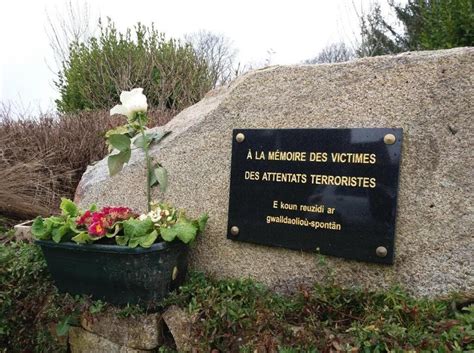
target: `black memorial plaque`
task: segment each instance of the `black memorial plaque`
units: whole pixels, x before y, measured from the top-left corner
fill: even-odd
[[[318,251],[323,254],[363,261],[393,264],[396,211],[402,136],[402,129],[380,128],[359,128],[355,129],[238,129],[233,131],[233,137],[228,228],[228,239],[306,251]]]

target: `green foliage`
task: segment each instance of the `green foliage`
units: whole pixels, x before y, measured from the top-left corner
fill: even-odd
[[[62,197],[60,208],[62,212],[60,216],[53,216],[46,218],[38,216],[34,221],[32,225],[31,232],[36,239],[45,240],[52,240],[57,243],[64,241],[70,240],[81,232],[77,230],[75,221],[79,213],[78,207],[70,200]]]
[[[150,106],[155,108],[180,110],[200,100],[206,92],[212,88],[215,80],[206,60],[196,54],[191,45],[172,39],[167,39],[163,33],[159,33],[153,26],[147,27],[139,23],[133,29],[127,29],[123,34],[118,31],[110,19],[105,26],[99,21],[100,34],[82,43],[72,43],[69,56],[58,76],[56,84],[61,97],[56,102],[59,112],[74,112],[84,110],[109,109],[118,101],[120,91],[142,86],[147,94]]]
[[[166,136],[171,132],[167,131],[161,131],[150,133],[145,131],[148,118],[146,112],[146,107],[141,107],[141,110],[130,112],[126,109],[130,116],[127,116],[127,123],[118,129],[114,129],[106,133],[107,144],[112,148],[119,150],[118,154],[109,155],[108,162],[109,174],[112,176],[118,173],[122,170],[124,164],[130,160],[131,154],[131,139],[135,137],[133,145],[143,150],[145,155],[147,170],[146,186],[147,198],[147,210],[151,211],[151,188],[159,185],[162,192],[166,191],[168,183],[168,177],[166,169],[158,162],[153,167],[153,161],[149,154],[149,149],[151,144],[160,142]],[[132,92],[124,92],[130,95],[138,96],[146,101],[146,97],[142,93]],[[126,106],[126,102],[122,102],[122,106]]]
[[[121,151],[117,154],[109,155],[108,160],[109,175],[113,176],[118,173],[123,169],[123,165],[129,161],[131,156],[131,151],[132,150],[128,149],[124,151]]]
[[[126,306],[117,311],[117,317],[121,318],[125,318],[134,317],[138,315],[144,314],[146,312],[142,306],[138,305],[133,305],[127,304]]]
[[[144,220],[132,219],[123,222],[124,232],[124,236],[118,236],[116,237],[118,245],[127,245],[132,248],[136,248],[139,244],[142,247],[147,248],[151,246],[155,241],[158,237],[158,233],[155,229],[154,224],[149,217]]]
[[[396,4],[393,0],[388,3],[403,27],[401,31],[392,25],[382,16],[379,5],[375,6],[371,13],[361,17],[361,27],[362,43],[358,50],[358,56],[374,56],[405,51],[443,49],[464,46],[474,46],[474,13],[472,0],[410,0],[405,4]]]
[[[169,228],[163,228],[161,231],[161,235],[163,239],[170,242],[177,238],[187,244],[194,239],[197,233],[197,227],[191,222],[185,219],[179,219],[176,223]]]
[[[75,217],[78,216],[79,210],[78,212],[78,208],[75,204],[75,203],[70,200],[66,198],[62,198],[61,200],[60,209],[62,211],[62,215],[71,217]]]
[[[50,279],[41,252],[38,247],[30,244],[12,242],[8,245],[0,245],[0,351],[3,347],[7,352],[58,352],[64,350],[53,339],[47,323],[61,320],[65,316],[65,312],[52,304],[59,299]]]
[[[398,352],[413,351],[460,352],[474,349],[474,305],[459,311],[448,301],[415,299],[399,288],[376,292],[357,289],[345,289],[335,285],[316,285],[310,288],[301,288],[299,292],[290,296],[279,295],[250,280],[212,280],[199,273],[193,273],[187,283],[163,305],[176,304],[186,309],[195,319],[192,331],[194,346],[201,351],[213,350],[250,352],[259,351],[300,352],[353,351],[364,352]]]
[[[403,41],[403,46],[409,50],[436,49],[450,48],[464,46],[472,46],[474,43],[474,12],[472,0],[411,0],[405,6],[399,5],[393,5],[398,18],[404,25],[406,34]]]
[[[53,216],[46,218],[38,216],[34,221],[32,225],[31,232],[36,239],[45,240],[52,240],[57,243],[64,241],[70,240],[81,232],[77,230],[75,221],[79,211],[76,205],[70,200],[63,198],[60,206],[62,213],[60,216]]]
[[[203,232],[208,219],[207,214],[203,214],[197,219],[188,219],[184,213],[164,204],[153,204],[153,210],[142,218],[138,218],[130,209],[122,207],[115,208],[105,207],[98,211],[96,205],[92,205],[86,212],[81,211],[71,200],[63,199],[61,203],[62,214],[58,216],[52,216],[47,218],[37,217],[32,224],[31,232],[36,239],[43,240],[52,240],[57,243],[65,241],[73,241],[79,244],[88,244],[101,241],[109,244],[112,239],[117,244],[122,246],[150,248],[158,239],[170,242],[178,239],[187,244],[193,241],[199,233]],[[102,227],[99,233],[94,232],[94,225]]]

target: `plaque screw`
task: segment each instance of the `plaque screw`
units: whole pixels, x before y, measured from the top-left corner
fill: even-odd
[[[245,139],[245,135],[242,133],[238,133],[236,136],[236,141],[239,143],[243,142]]]
[[[380,246],[376,248],[376,254],[377,256],[382,258],[387,256],[387,249],[385,247],[381,246]]]
[[[386,134],[384,137],[384,143],[388,145],[391,145],[395,143],[396,139],[395,135],[391,134]]]
[[[232,226],[230,231],[233,236],[237,236],[238,235],[240,230],[239,229],[237,226]]]

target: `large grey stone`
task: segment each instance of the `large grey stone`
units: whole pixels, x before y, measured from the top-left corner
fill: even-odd
[[[188,314],[184,310],[175,305],[174,304],[166,309],[162,316],[162,318],[172,335],[178,352],[187,352],[191,351],[192,337],[191,335],[192,331],[192,325],[195,319]]]
[[[192,251],[192,266],[222,277],[250,277],[279,288],[293,287],[298,283],[322,280],[330,269],[340,284],[377,288],[400,284],[415,295],[436,296],[458,291],[473,297],[474,280],[473,207],[472,203],[473,171],[473,100],[474,48],[458,48],[450,50],[411,53],[363,59],[347,63],[324,65],[276,66],[248,73],[226,87],[210,93],[204,100],[180,113],[164,128],[173,132],[152,153],[169,170],[170,180],[166,200],[187,210],[192,216],[207,211],[210,216],[208,228]],[[235,242],[226,239],[232,128],[328,128],[373,127],[400,127],[404,129],[404,137],[396,237],[396,258],[393,267],[329,258],[325,266],[320,265],[313,254]],[[122,204],[143,210],[145,206],[144,171],[143,155],[137,154],[122,172],[112,178],[108,178],[106,159],[86,171],[78,188],[76,198],[83,205],[95,202],[101,205]]]

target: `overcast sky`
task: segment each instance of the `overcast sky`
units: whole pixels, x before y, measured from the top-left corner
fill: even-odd
[[[98,0],[87,2],[91,12],[91,20],[95,24],[98,18],[110,17],[120,29],[131,27],[139,21],[147,25],[154,22],[157,29],[170,37],[180,38],[185,34],[203,29],[222,34],[230,38],[239,52],[239,61],[243,64],[265,62],[271,51],[271,64],[294,64],[315,56],[325,45],[342,40],[353,42],[358,33],[358,20],[355,10],[360,11],[361,7],[367,9],[374,0],[300,0],[284,1],[242,0],[238,1],[190,0],[136,0],[130,1],[108,0]],[[65,11],[66,1],[54,0],[16,0],[0,2],[0,35],[2,46],[0,58],[0,102],[11,102],[17,107],[35,112],[40,110],[54,109],[54,99],[58,96],[53,84],[55,64],[47,35],[48,15],[53,18]],[[84,4],[84,1],[72,0],[74,4]]]

